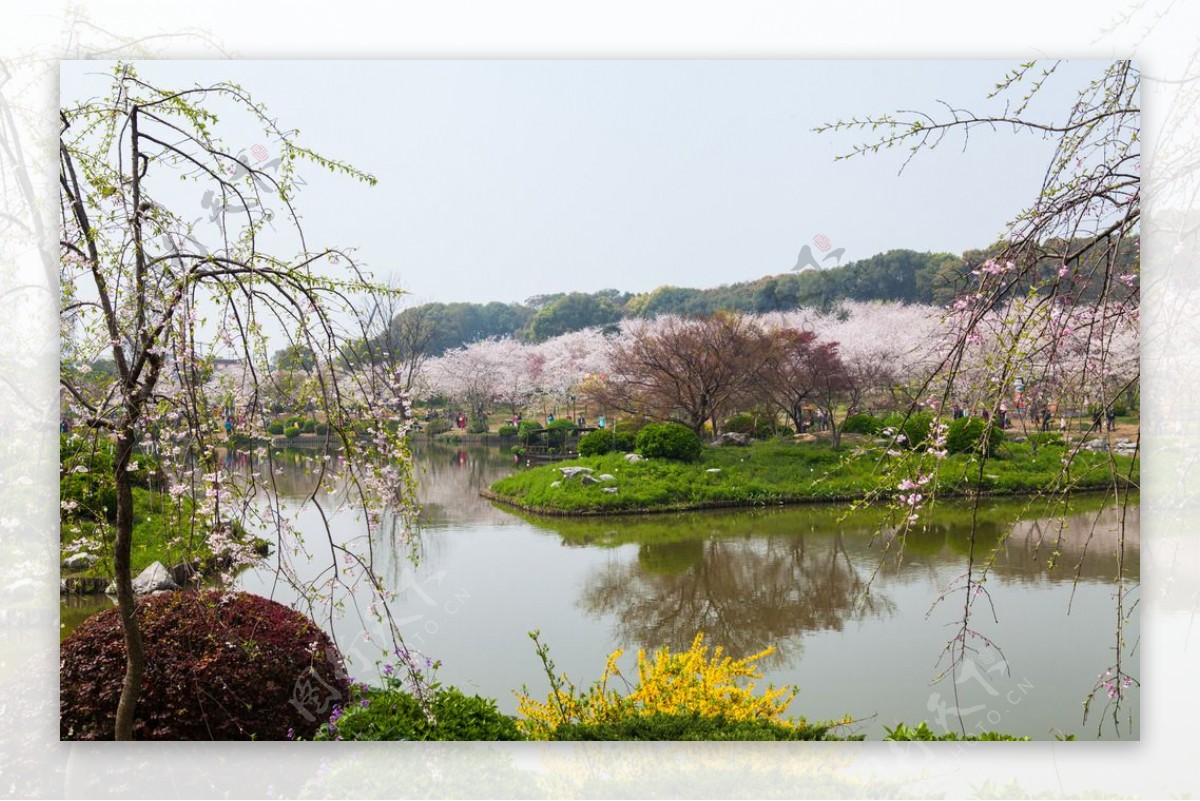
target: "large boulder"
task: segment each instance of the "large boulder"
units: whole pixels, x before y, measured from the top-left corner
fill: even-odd
[[[62,568],[70,570],[83,569],[90,567],[96,563],[99,559],[97,555],[86,552],[81,552],[68,557],[62,564]]]
[[[140,573],[132,582],[134,595],[142,596],[165,590],[177,590],[181,588],[173,578],[171,572],[160,562],[156,561]],[[116,595],[115,581],[108,585],[105,592],[111,595]]]
[[[140,573],[133,581],[133,589],[136,595],[144,595],[164,590],[175,590],[180,588],[173,578],[170,571],[160,562],[156,561]]]
[[[573,478],[577,475],[585,475],[593,472],[592,468],[576,466],[558,468],[563,475],[565,480],[569,480]]]
[[[727,432],[720,435],[715,439],[714,444],[721,446],[750,446],[752,439],[750,435],[734,432]]]

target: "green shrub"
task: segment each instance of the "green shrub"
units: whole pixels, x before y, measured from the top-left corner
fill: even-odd
[[[560,448],[564,446],[568,438],[577,428],[576,424],[570,420],[556,420],[555,422],[548,425],[545,435],[546,441],[549,446],[553,448]]]
[[[875,435],[882,429],[884,425],[882,421],[873,415],[865,413],[857,413],[849,417],[846,421],[843,427],[843,433]]]
[[[1004,432],[999,428],[993,425],[988,431],[986,449],[982,448],[985,428],[985,422],[979,417],[964,417],[952,421],[947,431],[946,446],[949,453],[959,453],[982,452],[986,450],[986,455],[990,456],[994,454],[1004,439]]]
[[[830,739],[827,725],[801,725],[793,728],[763,719],[734,720],[721,716],[704,716],[697,712],[681,712],[674,714],[659,713],[654,715],[630,716],[600,723],[562,723],[554,730],[551,739],[561,741],[786,741]]]
[[[325,435],[328,433],[329,429],[328,423],[324,422],[317,422],[315,428],[315,432],[319,435]]]
[[[579,439],[578,448],[579,456],[595,456],[604,454],[614,450],[614,433],[598,429],[586,433]]]
[[[267,425],[267,432],[272,435],[283,435],[285,428],[283,422],[276,420]]]
[[[368,691],[364,697],[340,708],[317,734],[316,740],[348,740],[477,741],[524,740],[512,719],[499,712],[493,699],[465,695],[454,687],[437,688],[430,704],[431,721],[416,698],[398,687],[398,682],[389,681],[389,688]]]
[[[442,418],[437,418],[426,424],[424,430],[430,435],[438,435],[452,430],[452,424],[448,419]]]
[[[306,419],[301,427],[302,433],[316,433],[317,424],[314,419]]]
[[[1028,736],[1021,737],[992,731],[987,731],[976,734],[960,735],[954,732],[947,732],[943,734],[936,734],[928,727],[927,723],[923,722],[914,728],[901,723],[891,728],[884,726],[887,733],[884,741],[1030,741]]]
[[[350,686],[338,651],[324,632],[304,615],[269,599],[246,593],[226,594],[216,590],[200,593],[174,592],[138,600],[138,617],[145,646],[145,667],[133,736],[140,740],[283,740],[291,733],[307,737],[315,733],[332,704],[348,699]],[[118,610],[111,607],[87,619],[60,646],[60,738],[66,740],[111,740],[114,736],[114,719],[125,669],[125,648]]]
[[[477,415],[471,415],[468,422],[467,433],[478,434],[487,433],[489,425],[487,414],[479,414]]]
[[[735,415],[726,420],[721,429],[725,432],[729,432],[749,435],[757,439],[766,439],[772,436],[774,429],[772,420],[764,415],[756,415],[746,412]]]
[[[580,438],[578,447],[580,456],[588,456],[601,455],[615,451],[625,453],[634,451],[636,447],[636,435],[628,431],[621,431],[615,432],[608,429],[596,429],[585,434]]]
[[[518,427],[508,424],[499,426],[497,434],[501,437],[513,437],[517,435],[518,431]]]
[[[616,431],[618,433],[626,433],[633,434],[635,437],[638,432],[653,421],[638,419],[630,419],[626,420],[621,420],[614,423],[606,430]]]
[[[918,412],[906,416],[899,413],[893,413],[884,418],[881,424],[881,429],[890,428],[903,435],[904,439],[901,444],[906,448],[914,450],[924,446],[929,437],[933,417],[929,413]]]
[[[518,436],[523,444],[529,445],[534,432],[541,429],[541,424],[533,420],[522,420],[518,425]]]
[[[678,423],[654,423],[644,426],[636,437],[636,450],[640,455],[650,458],[662,458],[686,461],[693,461],[701,455],[703,446],[698,436],[690,428]]]
[[[290,438],[297,437],[301,432],[301,428],[298,426],[292,425],[284,428],[284,436]]]

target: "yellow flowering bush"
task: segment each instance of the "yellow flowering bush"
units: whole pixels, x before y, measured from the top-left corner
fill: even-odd
[[[775,688],[769,685],[759,693],[753,680],[762,678],[754,663],[774,653],[774,646],[737,661],[726,655],[720,646],[711,649],[703,643],[704,634],[698,633],[687,651],[673,653],[665,646],[649,657],[643,649],[638,651],[638,682],[631,686],[616,663],[624,652],[618,649],[609,656],[602,676],[586,693],[580,692],[564,674],[556,677],[546,647],[539,642],[537,631],[531,634],[551,681],[552,691],[544,702],[535,700],[525,692],[517,693],[518,710],[522,716],[517,725],[530,739],[548,739],[558,726],[568,723],[593,724],[611,723],[628,717],[687,713],[736,721],[758,720],[789,728],[807,725],[803,718],[795,723],[782,716],[797,693],[795,688]],[[615,678],[624,682],[629,691],[626,695],[609,687],[610,680]]]

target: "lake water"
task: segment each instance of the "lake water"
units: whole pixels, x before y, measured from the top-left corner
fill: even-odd
[[[480,498],[477,491],[517,468],[499,448],[419,445],[416,452],[421,522],[411,550],[381,532],[371,544],[387,583],[400,594],[393,611],[409,646],[442,663],[437,679],[497,699],[502,711],[515,712],[514,691],[525,685],[541,699],[550,689],[527,631],[539,630],[559,670],[584,687],[598,677],[611,650],[626,649],[621,666],[632,677],[637,648],[687,648],[697,632],[738,658],[774,645],[776,653],[760,662],[766,682],[800,687],[789,712],[813,720],[851,716],[859,722],[850,730],[877,739],[892,723],[928,721],[935,731],[993,729],[1047,740],[1062,732],[1093,740],[1107,696],[1102,693],[1085,725],[1081,703],[1115,658],[1119,512],[1096,498],[1077,498],[1063,529],[1041,508],[1022,502],[991,503],[975,534],[976,563],[993,560],[986,589],[973,608],[969,642],[977,648],[957,674],[933,681],[949,665],[942,654],[961,621],[964,592],[952,590],[941,604],[936,600],[965,573],[971,540],[968,512],[948,506],[901,547],[878,534],[879,520],[858,513],[840,521],[847,508],[818,506],[616,518],[537,519],[513,513]],[[315,463],[300,452],[278,456],[280,503],[308,533],[308,554],[293,560],[297,573],[310,580],[331,561],[317,513],[301,501],[314,487]],[[335,630],[357,680],[376,681],[385,629],[352,605],[318,621]],[[1140,575],[1137,507],[1126,510],[1124,572],[1128,616]],[[293,603],[292,591],[267,566],[242,575],[243,588]],[[331,516],[334,541],[365,549],[365,524],[357,514],[338,511]],[[1137,738],[1138,694],[1135,686],[1121,709],[1121,738]],[[1136,608],[1125,624],[1125,642],[1136,645],[1139,630]],[[1122,665],[1138,676],[1136,651]],[[1116,736],[1109,718],[1100,737]]]

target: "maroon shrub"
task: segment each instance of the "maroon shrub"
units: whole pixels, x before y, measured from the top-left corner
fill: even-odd
[[[149,740],[271,740],[311,736],[328,717],[333,704],[345,703],[350,688],[340,654],[329,637],[306,616],[267,598],[246,593],[172,592],[139,600],[137,615],[145,646],[145,671],[135,715],[134,738]],[[118,610],[113,607],[89,618],[61,644],[60,681],[60,739],[83,740],[114,739],[114,721],[125,669],[125,648]]]

